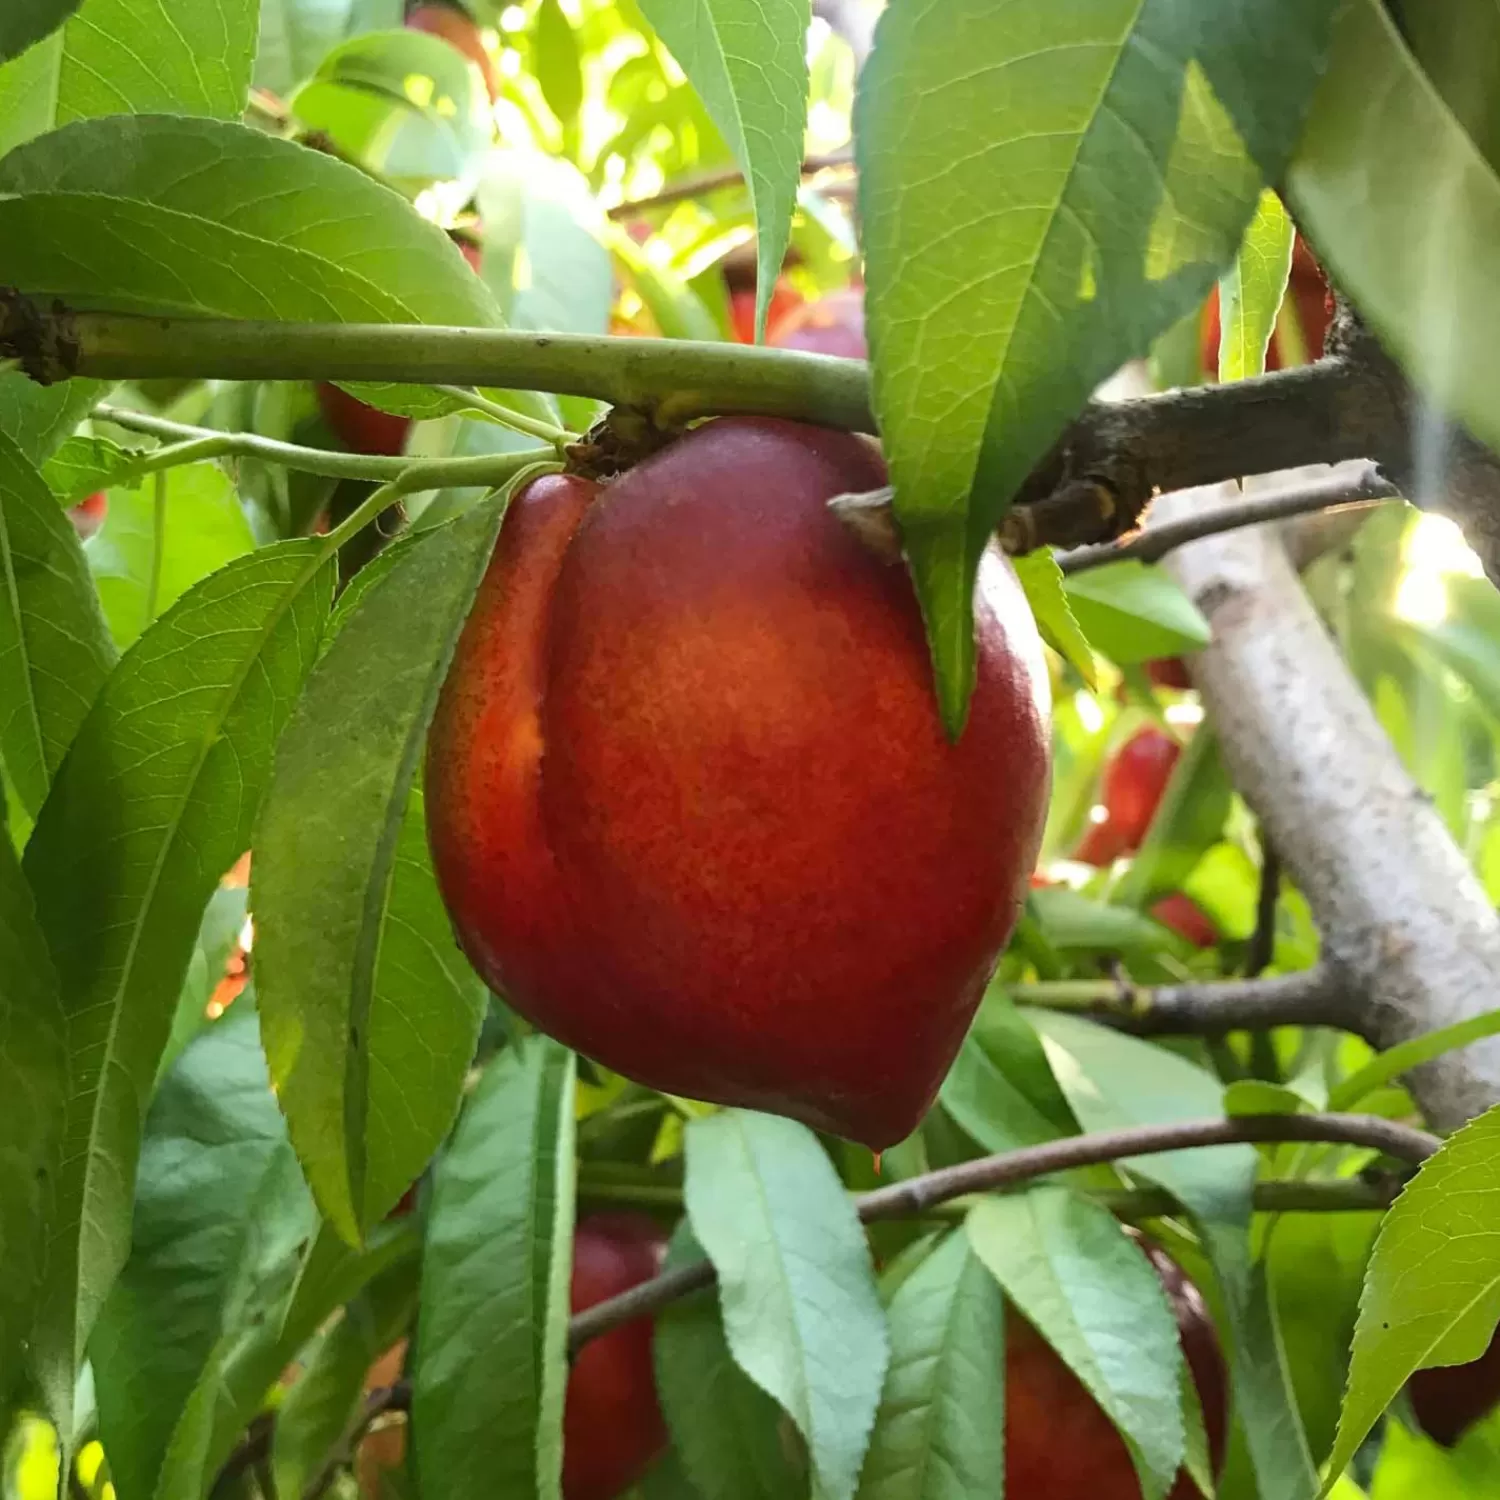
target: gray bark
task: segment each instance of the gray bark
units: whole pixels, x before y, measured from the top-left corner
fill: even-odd
[[[1435,809],[1409,776],[1304,591],[1274,527],[1262,526],[1203,539],[1176,551],[1166,565],[1212,624],[1213,643],[1189,663],[1236,785],[1261,820],[1285,867],[1307,897],[1322,934],[1325,960],[1342,969],[1359,1015],[1355,1029],[1387,1047],[1500,1006],[1500,921]],[[1500,1042],[1498,1037],[1446,1055],[1414,1072],[1407,1080],[1423,1112],[1437,1128],[1451,1129],[1500,1100]],[[1225,499],[1223,487],[1161,497],[1152,519],[1168,520]]]

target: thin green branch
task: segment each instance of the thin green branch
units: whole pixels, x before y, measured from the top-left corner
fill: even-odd
[[[477,391],[459,386],[443,384],[432,387],[496,424],[547,443],[560,452],[579,435],[564,427],[528,417],[487,398]]]
[[[167,499],[167,473],[163,471],[156,474],[153,489],[153,516],[152,549],[146,596],[145,620],[148,624],[156,618],[160,589],[160,585],[166,550],[165,543]]]
[[[401,492],[444,487],[499,487],[527,466],[556,457],[553,449],[529,449],[518,452],[447,458],[418,459],[401,456],[366,456],[307,447],[244,432],[219,432],[100,402],[91,412],[94,418],[128,430],[169,440],[165,446],[142,452],[117,478],[121,482],[184,463],[226,457],[251,458],[270,464],[327,477],[387,483],[419,471],[422,482]]]
[[[861,361],[734,343],[577,335],[414,325],[344,325],[146,317],[96,312],[67,312],[64,358],[60,366],[31,367],[37,376],[50,381],[76,375],[111,379],[164,377],[237,380],[336,380],[539,390],[594,398],[651,412],[671,425],[719,413],[749,413],[788,417],[835,428],[873,433],[866,365]]]

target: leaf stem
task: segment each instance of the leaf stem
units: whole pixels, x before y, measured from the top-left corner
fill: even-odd
[[[548,443],[561,452],[569,442],[577,438],[577,434],[564,427],[527,416],[488,399],[475,390],[460,386],[441,384],[432,388],[447,395],[496,424]]]
[[[164,470],[156,475],[153,490],[153,517],[152,548],[145,603],[145,622],[148,626],[156,617],[165,552],[167,484],[167,475]]]

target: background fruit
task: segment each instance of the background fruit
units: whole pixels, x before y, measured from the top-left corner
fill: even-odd
[[[1077,1378],[1025,1320],[1011,1312],[1005,1334],[1006,1392],[1005,1490],[1007,1500],[1139,1500],[1141,1491],[1125,1442]],[[1200,1293],[1165,1252],[1133,1234],[1157,1272],[1177,1320],[1181,1342],[1202,1406],[1214,1473],[1222,1465],[1227,1424],[1227,1379],[1218,1339]],[[1166,1500],[1197,1500],[1198,1488],[1184,1471]]]
[[[868,358],[862,288],[850,287],[833,292],[797,307],[768,329],[768,341],[772,346],[853,359]]]
[[[1410,1377],[1407,1388],[1413,1412],[1421,1429],[1432,1439],[1445,1447],[1453,1447],[1468,1429],[1500,1405],[1500,1333],[1497,1333],[1483,1354],[1476,1360],[1462,1365],[1437,1367],[1418,1371]]]
[[[463,9],[444,3],[430,3],[417,6],[407,14],[405,23],[407,27],[442,37],[479,67],[491,101],[497,100],[501,91],[501,80],[493,60],[484,46],[478,27]]]
[[[369,455],[398,455],[403,451],[412,423],[410,418],[381,411],[362,402],[334,384],[322,382],[315,387],[318,405],[329,427],[344,445],[352,451]]]
[[[108,507],[107,494],[101,491],[90,495],[68,509],[68,515],[80,539],[86,541],[100,530],[106,518]]]
[[[1174,892],[1156,903],[1150,909],[1150,915],[1158,922],[1172,930],[1200,949],[1212,947],[1219,941],[1219,934],[1213,922],[1191,898],[1182,892]]]
[[[1180,656],[1153,660],[1146,663],[1146,674],[1150,682],[1156,686],[1181,691],[1188,691],[1193,686],[1190,674],[1185,662]]]
[[[756,295],[756,287],[752,286],[737,288],[730,292],[731,323],[736,341],[747,344],[754,343]],[[768,334],[774,333],[780,322],[803,304],[803,299],[783,277],[778,280],[770,301],[767,322]]]
[[[905,570],[882,562],[823,503],[836,493],[880,486],[885,470],[873,445],[856,437],[770,419],[726,419],[696,429],[601,492],[583,479],[544,477],[515,500],[439,701],[428,754],[429,827],[438,878],[461,940],[481,972],[540,1027],[625,1074],[665,1091],[784,1113],[881,1149],[908,1134],[935,1093],[1012,926],[1037,852],[1049,780],[1046,677],[1036,632],[1014,574],[997,553],[987,556],[978,593],[978,683],[967,731],[954,746],[939,725],[919,611]]]
[[[588,1343],[572,1364],[565,1397],[563,1500],[611,1500],[637,1481],[666,1443],[666,1431],[655,1393],[651,1320],[639,1318]],[[571,1286],[571,1307],[574,1314],[651,1279],[661,1267],[666,1237],[653,1221],[637,1214],[601,1214],[582,1219],[576,1229]]]

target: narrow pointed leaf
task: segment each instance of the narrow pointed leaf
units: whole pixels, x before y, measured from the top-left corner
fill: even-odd
[[[255,808],[269,776],[273,746],[314,657],[333,582],[324,544],[308,540],[265,549],[202,582],[147,632],[117,668],[80,730],[37,822],[24,861],[59,976],[69,1025],[69,1093],[66,1135],[35,1346],[49,1401],[65,1413],[84,1341],[126,1255],[142,1120],[205,907],[225,869],[248,847]]]
[[[1264,190],[1233,265],[1220,279],[1220,343],[1217,357],[1220,380],[1230,381],[1264,373],[1268,350],[1290,274],[1295,229],[1275,192]]]
[[[17,56],[63,23],[78,7],[80,0],[23,0],[0,14],[0,62]]]
[[[524,1495],[555,1500],[560,1496],[562,1403],[566,1378],[565,1347],[573,1221],[573,1122],[575,1065],[571,1052],[539,1035],[500,1055],[487,1069],[434,1176],[422,1279],[412,1418],[417,1478],[422,1492],[431,1495]]]
[[[1067,1364],[1125,1437],[1146,1494],[1160,1498],[1171,1485],[1184,1455],[1181,1379],[1183,1360],[1176,1323],[1154,1270],[1107,1210],[1062,1188],[1037,1188],[1022,1194],[989,1197],[974,1205],[965,1224],[969,1243],[1018,1309]]]
[[[1286,185],[1291,206],[1339,286],[1345,289],[1412,378],[1434,402],[1492,447],[1500,446],[1500,301],[1492,274],[1493,248],[1500,234],[1500,176],[1413,56],[1381,0],[1349,0],[1340,13],[1333,54]]]
[[[1492,1340],[1500,1310],[1500,1142],[1500,1107],[1468,1123],[1423,1165],[1382,1222],[1366,1275],[1354,1337],[1348,1384],[1328,1473],[1336,1478],[1414,1370],[1431,1366],[1463,1364],[1479,1358]]]
[[[895,504],[927,621],[945,720],[953,733],[963,724],[973,675],[972,590],[982,548],[1017,489],[1100,381],[1199,303],[1240,242],[1264,181],[1283,171],[1325,56],[1334,0],[1246,0],[1206,7],[1197,0],[1101,0],[1061,5],[1045,0],[947,0],[887,6],[860,82],[856,124],[875,404],[895,486]]]
[[[805,41],[812,14],[808,0],[641,0],[641,10],[687,75],[745,175],[755,213],[758,236],[757,328],[761,331],[788,244],[800,179],[809,81]]]
[[[964,1233],[954,1233],[935,1249],[900,1286],[889,1305],[891,1356],[880,1412],[861,1478],[859,1500],[987,1500],[1000,1492],[1004,1476],[1005,1348],[1004,1302],[996,1279],[973,1252]]]
[[[692,1120],[687,1128],[685,1200],[692,1229],[717,1269],[724,1326],[736,1361],[791,1416],[808,1445],[816,1494],[829,1500],[851,1500],[879,1402],[889,1352],[885,1320],[875,1287],[867,1244],[851,1203],[817,1137],[804,1126],[782,1118],[735,1109]]]
[[[653,1346],[658,1395],[677,1456],[699,1500],[779,1500],[802,1487],[778,1425],[784,1420],[779,1405],[746,1375],[730,1353],[716,1293],[709,1288],[671,1305],[656,1317]],[[667,1259],[667,1268],[704,1257],[686,1222],[675,1232]]]
[[[26,811],[36,814],[67,748],[115,661],[76,531],[33,466],[14,444],[0,435],[0,760]]]
[[[1308,1500],[1317,1483],[1270,1304],[1264,1267],[1250,1253],[1251,1194],[1258,1166],[1253,1146],[1226,1146],[1165,1153],[1122,1162],[1132,1174],[1170,1190],[1192,1215],[1219,1280],[1232,1335],[1230,1350],[1232,1381],[1263,1500]],[[1214,1077],[1190,1061],[1147,1042],[1072,1016],[1028,1013],[1043,1040],[1059,1083],[1082,1127],[1088,1131],[1210,1117],[1222,1113],[1222,1087]]]
[[[0,831],[0,1412],[14,1392],[22,1364],[22,1344],[29,1326],[44,1244],[44,1230],[50,1209],[49,1190],[57,1170],[66,1082],[63,1013],[54,969],[34,913],[32,897],[8,840]]]
[[[425,856],[421,808],[411,795],[433,706],[469,607],[494,545],[505,503],[498,496],[404,549],[400,558],[355,604],[311,676],[281,743],[255,842],[252,901],[257,921],[256,980],[268,1057],[283,1110],[321,1210],[353,1244],[391,1209],[451,1127],[482,1017],[484,994],[454,945]]]
[[[90,1344],[103,1440],[108,1444],[112,1481],[122,1500],[150,1500],[182,1412],[225,1334],[257,1309],[268,1270],[285,1261],[311,1232],[316,1218],[270,1088],[253,1010],[236,1008],[187,1049],[151,1106],[141,1158],[130,1258],[105,1306]]]

